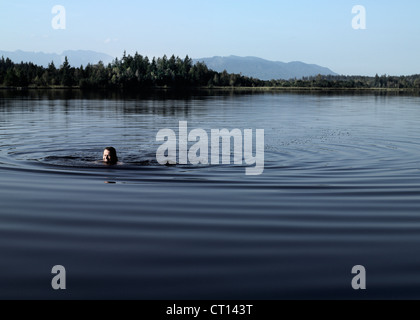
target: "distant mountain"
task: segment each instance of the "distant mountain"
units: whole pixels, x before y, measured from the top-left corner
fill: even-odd
[[[27,52],[19,50],[11,52],[9,51],[0,51],[0,57],[9,58],[15,63],[26,62],[31,62],[38,65],[46,67],[52,60],[57,68],[63,63],[66,55],[70,64],[75,67],[85,66],[90,63],[95,64],[101,61],[107,64],[113,60],[113,57],[103,53],[93,52],[95,51],[79,50],[76,51],[72,50],[65,51],[61,54],[38,52]]]
[[[303,78],[301,77],[315,76],[319,74],[324,75],[338,75],[327,68],[318,65],[305,63],[296,61],[288,63],[266,60],[255,57],[246,57],[230,56],[228,57],[218,57],[195,59],[194,62],[203,62],[211,69],[218,72],[221,72],[225,70],[229,73],[241,73],[242,75],[257,78],[263,80],[282,79]]]
[[[256,78],[263,80],[300,78],[309,76],[324,75],[338,75],[327,68],[313,64],[308,64],[301,62],[293,62],[287,63],[275,61],[270,61],[255,57],[246,57],[230,56],[228,57],[214,57],[210,58],[194,59],[194,62],[204,62],[209,68],[219,72],[226,70],[229,73],[240,73],[243,75]],[[106,54],[93,51],[83,50],[67,50],[60,54],[39,52],[27,52],[19,50],[13,52],[0,50],[0,57],[9,58],[16,63],[25,62],[29,62],[46,67],[52,60],[57,68],[63,63],[66,55],[70,64],[75,67],[85,66],[88,64],[95,64],[101,61],[105,64],[112,62],[115,58]]]

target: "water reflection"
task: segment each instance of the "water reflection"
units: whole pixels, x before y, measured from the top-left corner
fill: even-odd
[[[354,265],[363,264],[372,276],[367,296],[371,298],[419,298],[420,264],[415,258],[420,255],[420,125],[420,98],[415,96],[332,94],[265,93],[241,94],[229,92],[222,95],[196,94],[180,97],[171,93],[159,98],[154,96],[124,98],[117,93],[70,93],[28,91],[28,93],[0,91],[0,284],[0,298],[55,298],[54,293],[44,284],[52,266],[59,263],[71,270],[72,298],[178,299],[208,299],[357,298],[350,286],[350,270]],[[156,134],[162,127],[177,130],[180,120],[188,121],[189,128],[265,129],[265,169],[263,175],[256,177],[245,176],[244,167],[235,165],[205,166],[162,166],[156,163]],[[109,145],[115,146],[123,165],[105,166],[100,162],[103,148]]]

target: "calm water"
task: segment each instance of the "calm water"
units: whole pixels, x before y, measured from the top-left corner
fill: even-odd
[[[420,298],[420,97],[412,96],[268,94],[165,96],[151,96],[130,98],[85,96],[80,93],[18,94],[0,93],[0,298],[211,299],[231,299]],[[245,166],[231,165],[209,166],[161,166],[156,161],[156,133],[163,128],[178,130],[178,121],[187,120],[189,129],[265,129],[265,170],[261,176],[245,176]],[[51,267],[62,264],[67,269],[67,290],[59,292],[51,290]],[[122,165],[110,167],[97,163],[103,148],[109,144],[117,148]],[[351,268],[361,264],[367,268],[367,291],[353,291]]]

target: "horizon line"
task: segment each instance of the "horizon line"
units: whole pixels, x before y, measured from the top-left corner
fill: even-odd
[[[231,57],[244,58],[253,58],[265,61],[272,62],[276,62],[288,64],[296,62],[301,63],[309,65],[314,65],[320,67],[328,69],[336,75],[322,75],[325,76],[337,76],[360,77],[375,77],[376,75],[380,76],[395,77],[405,77],[419,75],[420,73],[404,74],[395,74],[381,73],[383,74],[377,73],[374,75],[348,74],[341,74],[336,72],[332,70],[328,67],[323,66],[316,63],[310,63],[299,60],[293,60],[288,62],[277,60],[273,60],[256,56],[249,55],[239,56],[234,54],[226,55],[219,55],[202,57],[198,58],[193,58],[188,54],[184,56],[195,60],[218,58],[227,58]],[[90,52],[98,54],[105,55],[109,56],[113,60],[117,59],[119,60],[123,58],[126,53],[128,57],[136,54],[136,53],[145,57],[149,58],[149,55],[144,55],[136,51],[133,53],[127,53],[127,50],[123,50],[122,56],[115,56],[108,53],[98,51],[89,49],[68,49],[64,50],[60,53],[55,52],[35,51],[28,51],[20,49],[17,49],[13,51],[5,50],[0,49],[0,52],[4,52],[13,53],[17,52],[30,53],[62,56],[66,52]],[[170,56],[180,57],[179,55],[173,54],[164,54],[160,56],[153,55],[152,60],[153,58],[172,57]],[[19,63],[23,62],[34,63],[33,61],[20,61],[18,62],[14,61],[14,63]],[[103,60],[98,60],[95,64],[101,62]],[[11,59],[13,61],[10,57],[4,57],[2,54],[2,57]],[[70,65],[72,60],[69,60]]]

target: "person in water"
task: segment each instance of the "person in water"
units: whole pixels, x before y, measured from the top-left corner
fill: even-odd
[[[116,149],[112,147],[108,147],[104,149],[103,156],[103,161],[104,163],[109,165],[113,165],[117,164],[118,160]]]

